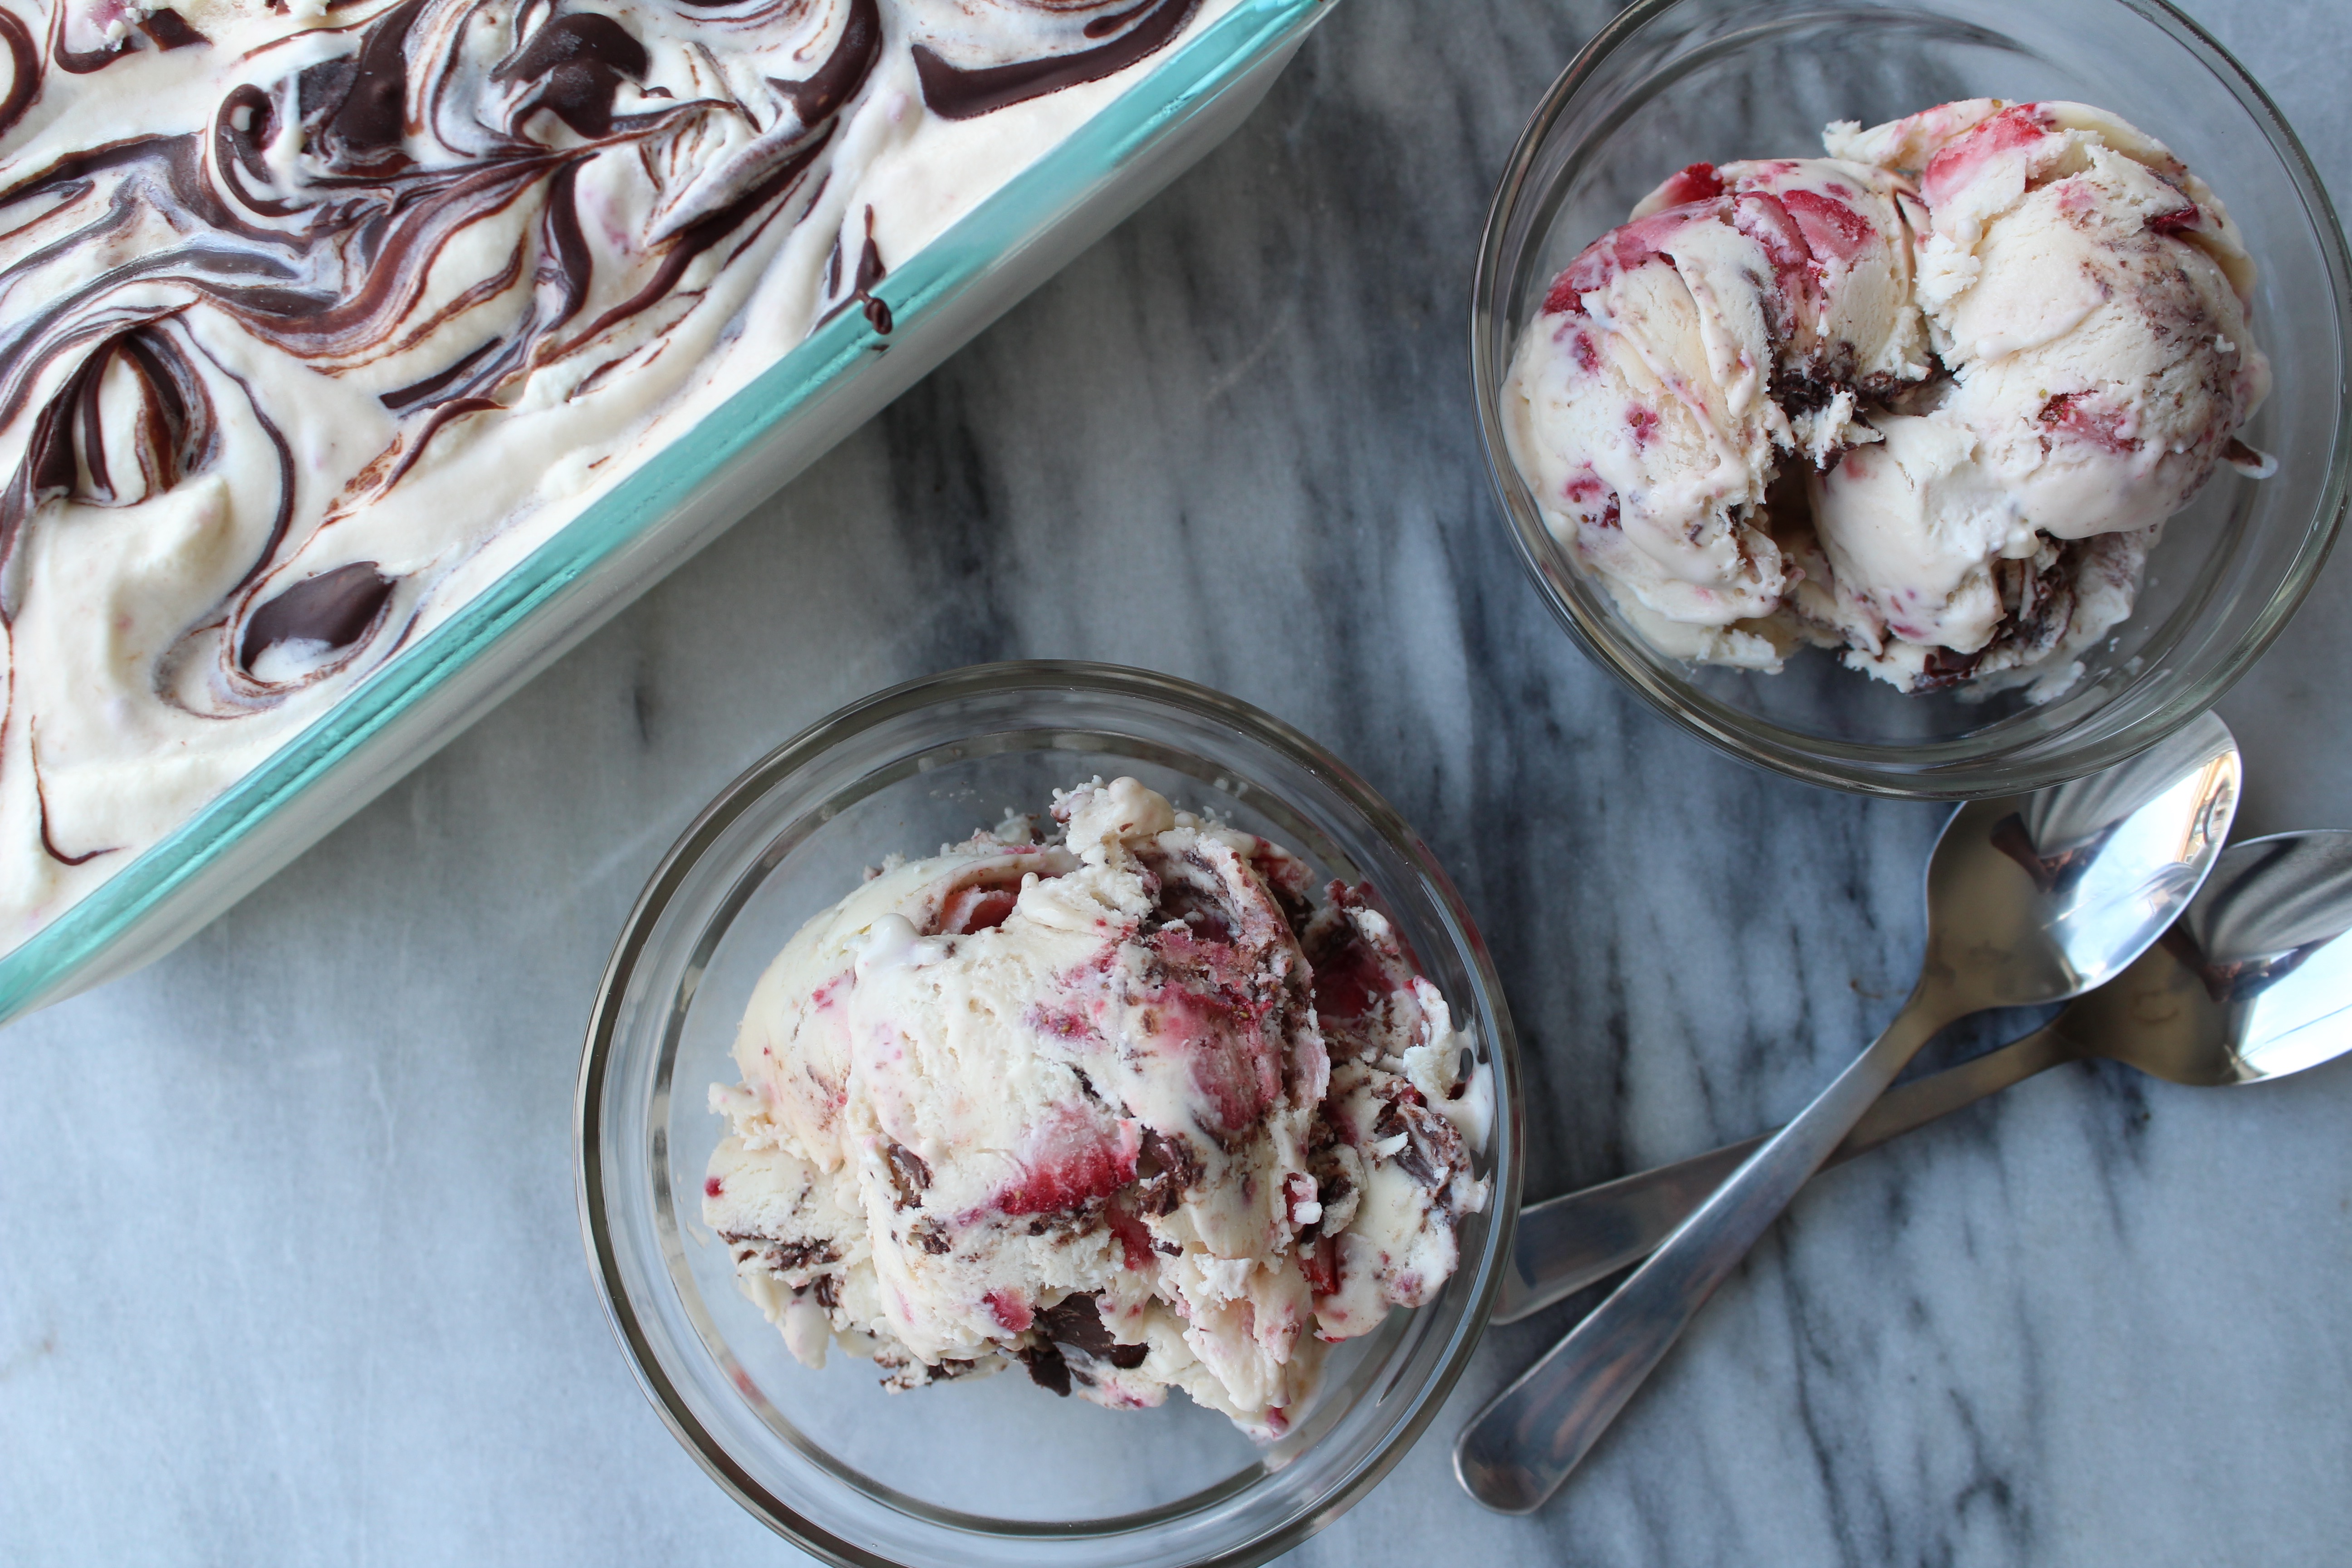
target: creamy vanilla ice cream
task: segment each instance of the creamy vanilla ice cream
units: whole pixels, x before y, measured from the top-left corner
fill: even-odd
[[[1823,159],[1691,166],[1639,205],[1633,220],[1590,247],[1554,283],[1517,356],[1506,405],[1512,450],[1565,544],[1609,582],[1645,631],[1683,656],[1761,664],[1777,660],[1789,639],[1766,625],[1790,591],[1791,566],[1769,526],[1768,491],[1786,452],[1822,460],[1852,438],[1858,397],[1927,375],[1927,331],[1911,298],[1910,247],[1897,206],[1901,182],[1868,166]]]
[[[1769,669],[1808,643],[1842,648],[1845,661],[1907,690],[2035,682],[2036,695],[2054,695],[2080,674],[2075,656],[2129,613],[2156,533],[2224,460],[2258,476],[2265,464],[2236,434],[2267,390],[2269,369],[2246,326],[2254,271],[2237,230],[2210,190],[2159,144],[2113,116],[2080,104],[1954,102],[1875,129],[1831,126],[1826,158],[1692,167],[1675,176],[1560,274],[1517,351],[1504,402],[1508,445],[1554,532],[1661,649],[1685,658]]]
[[[0,615],[7,689],[0,731],[0,948],[14,945],[179,824],[827,319],[852,309],[888,331],[874,286],[977,202],[1076,127],[1232,0],[47,0],[0,17]]]
[[[1334,882],[1316,908],[1304,865],[1277,846],[1183,813],[1130,778],[1058,794],[1059,835],[1041,843],[1021,818],[923,860],[889,866],[798,931],[759,982],[734,1047],[742,1082],[710,1091],[730,1129],[709,1161],[702,1215],[734,1258],[740,1280],[803,1362],[821,1366],[832,1343],[872,1359],[900,1389],[1023,1363],[1041,1384],[1119,1409],[1155,1405],[1175,1386],[1259,1436],[1279,1436],[1313,1387],[1324,1344],[1370,1331],[1392,1307],[1421,1305],[1455,1268],[1457,1224],[1489,1196],[1473,1167],[1494,1116],[1492,1079],[1385,918],[1358,891]]]

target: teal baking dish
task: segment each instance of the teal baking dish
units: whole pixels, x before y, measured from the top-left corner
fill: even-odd
[[[892,331],[883,337],[860,311],[839,314],[648,460],[476,598],[378,669],[342,700],[167,836],[0,961],[0,1022],[130,972],[171,950],[373,798],[793,476],[1146,200],[1239,125],[1334,0],[1243,0],[875,287]]]

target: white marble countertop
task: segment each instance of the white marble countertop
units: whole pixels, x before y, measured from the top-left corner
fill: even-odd
[[[1235,140],[804,478],[180,952],[136,976],[14,1026],[0,1041],[0,1554],[9,1563],[776,1563],[795,1555],[707,1480],[647,1407],[606,1328],[577,1239],[569,1147],[573,1073],[593,984],[641,879],[696,808],[751,758],[831,708],[894,681],[985,658],[1076,656],[1157,667],[1230,689],[1324,739],[1417,823],[1448,862],[1494,945],[1528,1055],[1531,1197],[1698,1151],[1785,1117],[1885,1018],[1916,962],[1918,870],[1941,811],[1813,792],[1725,761],[1637,707],[1559,635],[1512,558],[1475,454],[1462,342],[1469,260],[1491,182],[1527,110],[1605,11],[1585,0],[1341,6]],[[2352,1067],[2217,1094],[2084,1066],[2052,1074],[1822,1181],[1753,1258],[1566,1494],[1532,1521],[1488,1515],[1454,1489],[1444,1458],[1460,1419],[1559,1329],[1559,1312],[1493,1335],[1440,1424],[1391,1479],[1294,1560],[1674,1563],[2343,1563],[2352,1539]],[[2282,643],[2224,703],[2250,769],[2241,833],[2352,823],[2352,551],[2342,552]],[[2343,201],[2352,197],[2351,10],[2336,0],[2205,0],[2192,8],[2275,94]]]

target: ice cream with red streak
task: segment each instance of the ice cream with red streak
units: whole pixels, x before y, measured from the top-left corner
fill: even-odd
[[[2246,326],[2254,271],[2237,231],[2210,191],[2158,143],[2114,116],[2079,104],[1951,103],[1867,131],[1842,122],[1826,133],[1831,158],[1693,166],[1672,178],[1559,275],[1518,348],[1505,396],[1507,437],[1550,529],[1662,651],[1694,660],[1772,669],[1806,644],[1842,648],[1846,662],[1907,690],[2033,683],[2038,697],[2062,690],[2081,674],[2076,656],[2128,614],[2157,531],[2224,461],[2265,471],[2236,434],[2268,388],[2268,369]]]
[[[1974,101],[1864,132],[1833,127],[1832,147],[1916,179],[1927,220],[1916,229],[1918,297],[1947,375],[1913,403],[1871,416],[1879,440],[1811,477],[1817,527],[1835,577],[1848,659],[1905,687],[1990,677],[2069,683],[2075,656],[2130,612],[2146,554],[2165,519],[2188,502],[2223,459],[2259,472],[2264,465],[2235,435],[2269,387],[2269,369],[2247,326],[2254,272],[2239,232],[2211,192],[2161,145],[2114,116],[2079,104]]]
[[[1425,1301],[1454,1269],[1459,1218],[1484,1206],[1486,1185],[1472,1170],[1491,1118],[1491,1079],[1466,1061],[1468,1041],[1377,909],[1337,883],[1316,908],[1304,865],[1275,844],[1189,816],[1131,778],[1058,795],[1059,837],[1040,844],[1019,820],[924,860],[890,867],[797,932],[758,984],[735,1046],[743,1082],[711,1090],[730,1128],[709,1164],[703,1217],[734,1255],[740,1279],[804,1362],[821,1365],[831,1342],[873,1358],[898,1388],[1023,1363],[1039,1384],[1118,1408],[1155,1405],[1178,1386],[1261,1437],[1279,1435],[1312,1389],[1325,1343],[1370,1331],[1392,1307]]]
[[[1787,456],[1827,457],[1852,438],[1858,400],[1927,375],[1927,334],[1910,297],[1909,256],[1895,180],[1859,164],[1816,159],[1689,167],[1637,207],[1634,219],[1590,246],[1556,280],[1517,353],[1506,398],[1511,450],[1562,543],[1613,587],[1620,604],[1654,640],[1683,657],[1760,666],[1776,662],[1794,642],[1774,621],[1798,575],[1769,523],[1768,491]]]

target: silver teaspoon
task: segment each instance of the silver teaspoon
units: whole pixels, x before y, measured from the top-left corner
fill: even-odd
[[[2186,912],[2125,973],[2076,999],[2042,1028],[1983,1057],[1887,1091],[1824,1163],[1825,1169],[2063,1062],[2103,1057],[2173,1083],[2200,1087],[2250,1083],[2284,1076],[2352,1051],[2352,941],[2340,940],[2352,932],[2352,831],[2315,830],[2248,841],[2226,848]],[[1766,1140],[1761,1136],[1521,1209],[1513,1237],[1513,1264],[1491,1321],[1508,1324],[1575,1293],[1646,1256]]]
[[[1586,1454],[1689,1321],[1927,1040],[1948,1023],[1982,1009],[2062,1001],[2104,983],[2137,959],[2190,900],[2225,838],[2239,793],[2240,756],[2226,726],[2208,713],[2142,754],[2096,775],[2029,795],[1971,803],[1953,815],[1927,867],[1928,939],[1921,975],[1905,1006],[1882,1035],[1794,1120],[1766,1142],[1599,1308],[1471,1421],[1455,1446],[1456,1476],[1475,1499],[1505,1512],[1539,1508]]]

